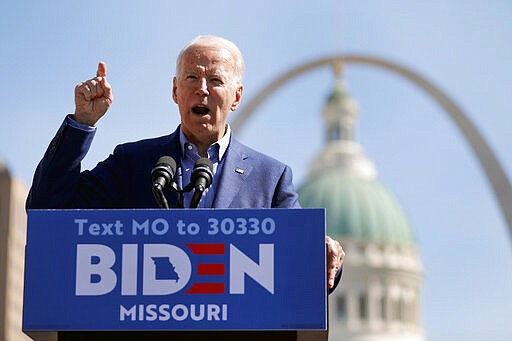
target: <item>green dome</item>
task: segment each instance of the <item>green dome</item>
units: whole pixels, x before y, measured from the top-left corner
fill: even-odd
[[[346,174],[337,170],[331,170],[311,178],[298,190],[302,207],[326,207],[327,231],[329,235],[347,237],[372,241],[399,244],[415,244],[414,239],[407,219],[397,199],[375,179],[368,179]]]

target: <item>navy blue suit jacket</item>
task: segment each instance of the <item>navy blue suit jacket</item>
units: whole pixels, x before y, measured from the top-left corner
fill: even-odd
[[[170,135],[119,145],[109,157],[90,171],[81,172],[80,163],[90,147],[94,134],[73,127],[65,121],[54,138],[37,168],[27,202],[27,208],[158,208],[152,193],[151,170],[161,156],[168,155],[174,158],[180,168],[181,150],[179,143],[179,129]],[[291,168],[240,143],[232,137],[224,157],[224,163],[217,186],[213,204],[213,208],[299,208],[298,196],[293,187]],[[176,207],[178,197],[176,193],[165,190],[170,207]]]

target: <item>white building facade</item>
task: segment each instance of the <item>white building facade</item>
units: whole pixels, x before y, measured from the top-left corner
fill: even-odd
[[[358,115],[358,105],[347,93],[342,82],[338,81],[323,111],[327,143],[311,165],[308,180],[299,190],[302,207],[326,207],[327,233],[342,242],[346,255],[341,285],[329,298],[329,340],[358,341],[425,341],[420,314],[423,271],[419,253],[406,217],[397,199],[377,179],[376,169],[354,137],[355,126]]]

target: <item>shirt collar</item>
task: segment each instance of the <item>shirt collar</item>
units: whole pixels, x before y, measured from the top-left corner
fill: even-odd
[[[208,150],[214,145],[218,145],[218,162],[221,161],[229,145],[230,141],[231,133],[231,129],[229,124],[226,124],[226,131],[223,137],[211,145]],[[182,155],[186,155],[186,145],[189,144],[193,145],[195,149],[195,145],[189,141],[183,132],[181,125],[180,126],[180,131],[179,135],[180,145]],[[196,150],[197,152],[197,147]]]

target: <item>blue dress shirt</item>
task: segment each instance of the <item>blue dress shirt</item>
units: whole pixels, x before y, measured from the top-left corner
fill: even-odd
[[[229,125],[227,125],[226,132],[222,138],[210,146],[207,151],[208,157],[212,162],[213,166],[213,172],[214,176],[211,186],[204,191],[202,198],[198,205],[198,208],[211,208],[212,206],[223,165],[224,155],[229,145],[231,134],[231,130]],[[180,141],[181,155],[181,169],[177,170],[180,177],[181,188],[187,186],[190,182],[191,173],[195,163],[200,158],[197,147],[186,138],[180,125],[180,133],[179,137]],[[184,206],[189,208],[193,192],[193,190],[184,194]]]

